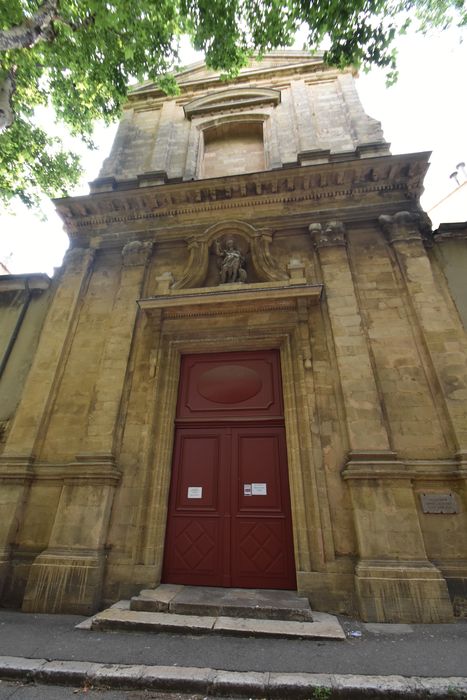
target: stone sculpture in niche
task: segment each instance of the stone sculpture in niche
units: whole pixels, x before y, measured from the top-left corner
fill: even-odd
[[[265,229],[257,229],[245,222],[236,220],[229,220],[215,224],[202,233],[198,233],[186,239],[189,256],[185,269],[180,277],[170,286],[172,290],[205,286],[209,271],[210,252],[212,251],[222,267],[225,259],[222,253],[219,258],[216,249],[218,241],[221,248],[226,248],[226,241],[232,239],[234,247],[239,249],[244,261],[239,267],[241,271],[240,275],[244,279],[239,281],[247,282],[247,277],[250,282],[263,282],[283,280],[289,280],[289,275],[272,255],[270,249],[273,237],[272,231]],[[213,280],[210,284],[216,284],[215,277],[219,280],[221,271],[218,266],[214,271]],[[248,264],[248,276],[246,270]]]
[[[229,238],[223,247],[218,239],[215,240],[215,251],[218,258],[219,276],[220,284],[239,283],[245,283],[247,279],[247,274],[244,267],[245,263],[245,258],[241,251],[236,247],[233,239]]]

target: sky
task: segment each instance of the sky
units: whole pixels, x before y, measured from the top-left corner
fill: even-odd
[[[455,182],[449,177],[459,162],[467,163],[467,101],[466,78],[467,56],[467,29],[461,34],[455,28],[435,36],[407,35],[398,40],[399,59],[398,64],[400,74],[397,84],[387,89],[383,70],[374,69],[368,74],[361,74],[357,81],[357,87],[365,112],[382,122],[385,137],[391,144],[391,152],[395,154],[432,151],[430,168],[425,179],[425,192],[420,201],[426,212],[455,188]],[[68,239],[51,202],[44,202],[41,213],[48,218],[43,222],[37,214],[19,206],[14,215],[0,215],[0,261],[5,262],[11,273],[44,272],[52,276],[54,268],[60,265],[68,244]],[[70,195],[88,194],[88,182],[97,177],[102,162],[109,153],[117,126],[105,127],[97,124],[95,138],[100,148],[93,152],[83,151],[84,177]],[[456,211],[443,208],[443,221],[459,220],[459,204]],[[467,220],[467,187],[463,187],[466,207],[460,209],[464,214],[462,220]],[[185,63],[200,59],[194,55],[186,53]],[[434,229],[440,223],[433,214]]]

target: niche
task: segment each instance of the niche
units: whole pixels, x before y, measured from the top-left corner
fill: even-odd
[[[263,136],[263,121],[236,121],[225,123],[208,128],[203,131],[203,140],[201,151],[199,178],[209,178],[263,171],[265,167],[265,162]]]

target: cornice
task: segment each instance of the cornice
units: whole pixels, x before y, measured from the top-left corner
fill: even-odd
[[[59,482],[76,483],[80,484],[92,482],[98,484],[118,485],[122,474],[111,455],[91,454],[76,455],[75,461],[63,463],[47,462],[35,462],[32,458],[12,457],[5,456],[0,458],[0,481],[12,481],[16,483],[24,483],[36,480]]]
[[[423,189],[423,179],[428,167],[429,152],[404,155],[358,158],[355,153],[330,163],[285,168],[257,173],[185,182],[176,182],[138,187],[138,181],[109,182],[109,191],[54,200],[58,212],[65,224],[66,229],[72,239],[97,231],[105,237],[107,227],[144,221],[156,223],[164,218],[232,210],[242,208],[246,209],[295,204],[308,207],[312,211],[333,206],[339,203],[359,209],[364,199],[378,194],[384,197],[396,196],[397,201],[417,201]],[[349,202],[349,198],[358,198],[358,202]]]
[[[138,300],[138,305],[143,311],[150,313],[163,311],[165,318],[196,317],[248,312],[260,312],[274,310],[290,311],[294,309],[299,299],[306,299],[311,304],[319,303],[322,293],[322,285],[294,284],[290,280],[281,282],[244,284],[233,284],[195,289],[169,289],[166,293]]]
[[[440,225],[438,229],[433,232],[434,242],[437,243],[441,243],[447,240],[463,239],[467,240],[467,222],[456,222],[452,223],[444,223]]]
[[[400,458],[393,452],[375,452],[370,451],[357,453],[353,452],[349,453],[347,462],[341,475],[346,481],[360,481],[394,479],[402,479],[425,482],[430,481],[437,482],[445,479],[450,480],[465,479],[467,473],[464,454],[451,459],[408,459]]]
[[[0,275],[0,293],[5,292],[16,291],[25,289],[31,291],[45,291],[50,287],[51,279],[47,274],[41,273],[34,273],[32,274],[26,273],[24,274],[16,274]]]

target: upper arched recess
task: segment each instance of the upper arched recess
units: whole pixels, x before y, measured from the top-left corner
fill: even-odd
[[[186,104],[184,107],[185,116],[190,119],[194,116],[234,109],[249,107],[267,104],[276,105],[280,103],[281,99],[281,94],[278,90],[266,88],[249,88],[233,88],[220,91],[197,98]]]

